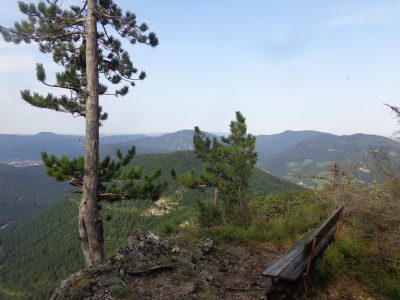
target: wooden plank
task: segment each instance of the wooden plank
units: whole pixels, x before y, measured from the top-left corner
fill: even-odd
[[[291,274],[293,269],[295,269],[304,262],[303,254],[301,251],[292,261],[291,263],[287,265],[287,267],[280,272],[277,276],[277,278],[282,279],[293,281],[295,281],[297,278],[293,280],[290,278],[293,277],[289,274]]]
[[[272,277],[276,277],[292,262],[294,258],[302,254],[303,248],[302,250],[303,247],[299,246],[301,247],[293,248],[291,249],[282,256],[275,262],[266,269],[262,274],[263,276]]]
[[[284,271],[279,274],[279,278],[284,280],[293,281],[297,281],[299,277],[303,274],[306,268],[308,263],[308,259],[301,259],[293,262],[293,264],[289,265]],[[320,255],[333,239],[335,232],[335,228],[331,228],[327,235],[322,239],[320,241],[314,250],[311,260],[314,262],[316,258]]]
[[[319,228],[314,231],[314,232],[309,238],[308,242],[305,243],[303,255],[307,257],[311,251],[313,239],[316,239],[316,246],[321,241],[328,232],[330,232],[331,228],[333,228],[339,220],[343,212],[344,206],[339,206],[334,212],[323,224],[321,224]]]
[[[262,274],[263,276],[272,277],[277,277],[286,267],[292,263],[294,259],[300,255],[301,258],[304,250],[304,246],[312,232],[311,232],[309,233],[308,233],[289,250],[285,253],[276,261],[265,270]]]
[[[308,262],[307,258],[311,251],[312,243],[313,239],[316,239],[316,247],[314,250],[313,260],[322,252],[333,238],[335,231],[334,225],[336,224],[342,215],[344,206],[341,206],[336,209],[332,215],[317,229],[308,233],[289,250],[285,253],[276,261],[265,270],[262,275],[267,277],[278,278],[291,281],[296,281],[301,275],[306,267]]]

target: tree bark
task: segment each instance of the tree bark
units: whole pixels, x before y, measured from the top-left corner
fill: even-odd
[[[214,205],[217,209],[219,206],[219,186],[215,186],[214,193]]]
[[[99,157],[99,105],[98,86],[99,80],[98,75],[97,52],[97,24],[95,10],[96,0],[87,0],[87,7],[86,36],[86,63],[87,89],[88,95],[86,101],[86,134],[84,164],[83,193],[79,209],[79,228],[80,242],[87,267],[99,264],[104,259],[103,238],[103,226],[97,202],[98,169]]]
[[[217,209],[219,206],[219,195],[220,185],[220,181],[219,177],[217,177],[215,185],[214,196],[214,205]]]

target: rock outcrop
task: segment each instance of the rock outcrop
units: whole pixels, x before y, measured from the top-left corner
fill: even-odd
[[[209,238],[194,238],[188,233],[174,236],[164,240],[148,231],[136,230],[129,235],[127,246],[118,250],[117,255],[104,264],[83,270],[64,280],[54,294],[51,300],[80,299],[230,299],[262,299],[268,283],[261,275],[261,270],[274,258],[259,250],[255,255],[255,250],[243,248],[236,245],[229,250],[220,248],[216,245],[215,241]]]

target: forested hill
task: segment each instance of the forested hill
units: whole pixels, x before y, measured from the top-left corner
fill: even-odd
[[[28,216],[65,197],[67,193],[65,192],[66,184],[55,181],[47,177],[43,166],[35,166],[22,168],[18,168],[3,164],[0,164],[0,227],[4,226],[5,224]]]
[[[46,176],[44,166],[34,166],[19,168],[0,163],[0,186],[1,190],[0,199],[0,227],[9,222],[24,218],[42,209],[66,196],[65,190],[69,185],[58,182]],[[200,162],[195,159],[193,154],[189,152],[182,152],[178,155],[174,153],[155,155],[138,155],[134,161],[151,169],[155,169],[159,166],[163,166],[164,170],[164,177],[169,175],[170,170],[176,166],[185,171],[192,167],[199,167]],[[268,189],[274,186],[285,186],[287,182],[267,174],[261,178],[268,178],[265,185]],[[53,139],[54,144],[61,143],[60,150],[65,140],[65,139],[53,134],[40,134],[40,136]],[[128,136],[108,137],[105,139],[112,142],[129,138]],[[115,154],[116,146],[113,144],[110,154]],[[122,150],[128,150],[123,148]]]
[[[178,187],[178,183],[171,178],[170,171],[171,169],[175,169],[178,173],[185,172],[195,169],[196,170],[200,170],[201,166],[201,162],[197,159],[192,151],[176,151],[178,152],[159,154],[155,155],[151,154],[147,155],[139,155],[134,158],[133,164],[141,165],[145,167],[145,170],[152,170],[159,167],[163,170],[161,179],[169,182],[170,189],[174,190]],[[303,188],[288,181],[279,178],[257,168],[255,168],[251,177],[249,192],[250,194],[255,193],[261,193],[265,194],[270,193],[275,193],[290,190],[304,190]]]
[[[259,166],[269,171],[273,174],[294,182],[304,182],[309,185],[322,184],[322,182],[317,180],[310,180],[307,176],[315,175],[323,177],[330,173],[330,167],[332,162],[338,162],[341,170],[354,175],[365,182],[368,182],[379,177],[376,171],[376,161],[373,154],[381,153],[386,155],[387,158],[393,162],[400,160],[400,144],[394,140],[380,136],[374,135],[359,134],[339,136],[330,134],[319,134],[319,135],[306,139],[280,152],[270,156],[266,159],[259,159]]]
[[[309,176],[326,176],[330,171],[330,167],[333,162],[338,162],[342,170],[352,174],[367,183],[377,178],[374,159],[371,151],[379,151],[386,152],[391,160],[400,160],[400,143],[386,137],[364,134],[342,135],[342,136],[313,131],[286,131],[279,134],[257,136],[256,143],[256,149],[258,156],[258,167],[274,175],[298,184],[302,183],[309,186],[319,185],[327,183],[320,180],[309,180]],[[189,150],[193,148],[192,141],[194,131],[186,130],[157,137],[150,137],[117,145],[111,144],[103,146],[103,153],[113,154],[119,146],[126,150],[133,144],[137,145],[139,149],[145,150],[147,146],[151,151],[168,152],[178,149]]]
[[[279,134],[263,135],[258,135],[256,142],[256,150],[259,156],[259,160],[263,161],[270,158],[272,156],[286,150],[295,145],[301,142],[320,135],[325,133],[315,131],[307,130],[301,131],[297,131],[287,130]]]
[[[324,176],[329,172],[330,164],[334,161],[338,162],[347,172],[352,172],[363,180],[368,182],[376,176],[371,155],[371,148],[379,148],[387,151],[391,159],[400,159],[400,144],[392,139],[380,136],[364,134],[345,135],[341,136],[314,131],[286,131],[278,134],[256,136],[256,150],[258,154],[258,167],[271,173],[296,183],[302,182],[311,185],[322,183],[308,180],[305,175],[313,175]],[[40,160],[40,151],[46,151],[52,154],[59,155],[64,154],[74,156],[82,154],[84,140],[81,136],[58,135],[51,133],[42,133],[32,136],[6,135],[0,135],[0,162],[13,159],[22,160]],[[170,153],[179,150],[193,150],[193,130],[183,130],[176,132],[151,137],[141,134],[131,135],[101,136],[100,156],[114,155],[116,150],[121,149],[124,153],[134,145],[138,154]],[[206,133],[209,137],[219,137],[216,135]]]
[[[306,160],[305,164],[310,166],[307,162],[311,159],[318,163],[334,161],[344,162],[349,161],[368,164],[369,157],[368,152],[371,147],[380,147],[384,149],[388,149],[393,157],[400,153],[400,144],[392,139],[380,136],[364,134],[345,135],[341,136],[315,131],[292,131],[288,130],[278,134],[266,135],[258,135],[256,141],[256,150],[258,154],[258,166],[274,174],[288,178],[292,178],[288,173],[288,167],[292,166],[291,162],[302,163]],[[52,154],[61,155],[65,154],[74,156],[82,154],[84,140],[83,136],[61,135],[50,133],[40,133],[32,136],[10,135],[0,134],[0,162],[13,159],[24,160],[39,160],[41,150]],[[104,136],[101,137],[101,155],[113,155],[118,148],[125,152],[135,144],[138,154],[167,153],[182,150],[193,150],[193,130],[182,130],[175,132],[152,137],[141,134]],[[318,165],[313,171],[324,171]],[[204,133],[212,138],[219,136],[208,133]]]
[[[43,299],[48,298],[60,281],[73,272],[81,268],[83,262],[77,239],[77,211],[78,199],[61,200],[46,210],[26,220],[11,225],[0,231],[0,238],[2,242],[0,259],[3,264],[0,270],[0,299],[2,291],[23,295],[27,298]],[[145,170],[151,170],[157,167],[161,167],[163,171],[162,180],[166,180],[170,183],[168,190],[157,204],[147,201],[129,201],[111,204],[103,203],[101,213],[105,222],[105,244],[107,253],[112,256],[118,247],[125,245],[127,234],[135,228],[149,229],[158,234],[167,234],[188,220],[194,218],[197,212],[196,201],[202,201],[212,198],[212,191],[207,189],[203,191],[183,190],[178,183],[171,178],[170,169],[175,168],[179,173],[200,168],[200,163],[191,151],[181,151],[172,153],[153,155],[141,155],[136,157],[133,163],[145,166]],[[250,181],[249,197],[273,193],[296,190],[300,191],[305,189],[255,168]]]

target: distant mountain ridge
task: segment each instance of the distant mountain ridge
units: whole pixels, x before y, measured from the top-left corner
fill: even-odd
[[[57,155],[67,155],[74,156],[83,154],[84,137],[77,135],[62,135],[49,132],[43,132],[33,135],[0,134],[0,161],[15,159],[26,160],[36,160],[40,159],[40,152],[45,151]],[[117,148],[128,149],[135,144],[138,153],[146,154],[155,153],[164,153],[185,150],[193,150],[193,138],[194,130],[186,130],[154,136],[148,136],[143,134],[123,135],[109,135],[100,137],[100,144],[104,154],[109,154]],[[315,131],[288,131],[290,130],[278,134],[266,135],[261,135],[257,136],[257,151],[264,156],[275,154],[303,140],[323,133]],[[204,132],[211,138],[220,136],[221,135]]]
[[[148,136],[134,141],[128,141],[124,143],[114,144],[109,144],[102,147],[101,154],[106,155],[114,155],[117,148],[122,150],[120,151],[126,151],[134,145],[135,147],[136,145],[137,153],[142,154],[168,153],[178,151],[194,150],[193,139],[194,130],[181,130],[176,132],[153,137]],[[219,136],[209,133],[205,132],[205,135],[211,138],[217,137]]]
[[[85,141],[84,136],[74,135],[61,135],[49,132],[43,132],[33,135],[0,134],[0,161],[13,160],[11,159],[28,160],[40,160],[40,153],[43,151],[60,156],[60,155],[77,156],[82,155]],[[143,134],[134,134],[132,135],[123,135],[101,136],[100,141],[101,145],[124,143],[130,141],[134,141],[148,137]]]
[[[268,154],[276,154],[298,143],[308,139],[325,133],[321,132],[308,130],[300,131],[287,130],[281,133],[268,135],[257,135],[257,147],[261,150],[268,151]]]
[[[258,154],[258,165],[262,167],[272,156],[281,152],[303,141],[316,136],[323,134],[322,132],[305,130],[306,131],[294,131],[288,130],[278,134],[266,135],[258,135],[256,142],[256,150]]]
[[[258,167],[296,183],[300,183],[308,178],[302,178],[301,174],[321,175],[328,172],[330,163],[336,161],[348,169],[358,167],[357,175],[367,181],[371,179],[374,173],[373,164],[370,155],[370,147],[380,147],[390,152],[392,158],[400,157],[400,144],[392,139],[376,135],[358,134],[340,136],[311,130],[297,131],[288,130],[278,134],[264,135],[257,135],[256,149],[258,156]],[[33,159],[40,160],[40,151],[46,151],[52,154],[73,156],[82,155],[84,141],[83,137],[67,135],[59,135],[51,133],[41,133],[32,136],[0,135],[0,162],[9,159]],[[156,136],[147,136],[142,134],[128,135],[102,136],[100,152],[101,156],[109,155],[114,156],[116,150],[121,149],[124,153],[134,145],[138,154],[148,154],[167,153],[185,150],[193,150],[193,136],[194,130],[182,130],[173,133],[169,133]],[[204,133],[212,138],[220,136],[209,133]]]
[[[74,156],[82,155],[85,141],[83,136],[73,135],[61,135],[47,132],[43,132],[35,135],[22,135],[0,134],[0,162],[14,159],[25,160],[40,160],[40,153],[43,151],[59,156],[63,155]],[[182,130],[177,132],[165,134],[157,136],[149,136],[142,134],[100,136],[100,155],[112,154],[111,155],[115,154],[116,149],[120,149],[126,151],[135,145],[138,154],[148,154],[165,153],[184,150],[193,150],[193,136],[194,130]],[[210,138],[216,135],[206,133]]]

